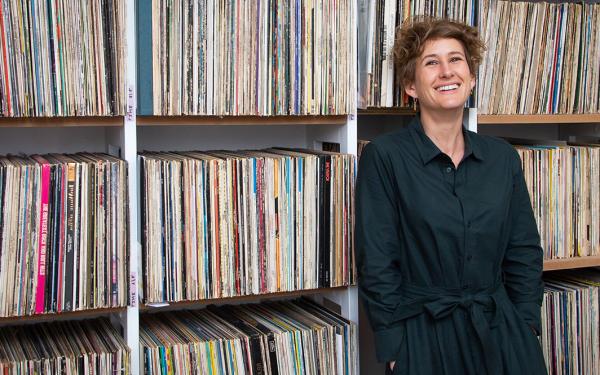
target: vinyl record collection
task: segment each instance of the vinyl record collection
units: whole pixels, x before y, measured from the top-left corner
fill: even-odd
[[[139,64],[152,64],[152,77],[144,78],[152,81],[152,115],[326,115],[351,113],[354,104],[356,47],[351,36],[355,33],[355,2],[348,0],[329,1],[221,0],[153,0],[146,10],[152,12],[152,58],[140,59]],[[142,29],[140,33],[151,32]]]
[[[0,328],[0,372],[5,375],[64,374],[99,375],[106,374],[129,374],[129,350],[125,342],[106,319],[39,324],[29,326]]]
[[[144,300],[149,303],[169,301],[194,300],[348,285],[354,281],[353,227],[355,159],[352,155],[307,150],[267,149],[258,151],[232,151],[160,153],[144,152],[141,157]]]
[[[142,314],[140,331],[144,362],[144,373],[150,374],[357,374],[357,331],[356,326],[338,315],[307,299],[292,301],[233,306],[209,307],[203,310],[187,312],[183,311],[164,314]]]
[[[126,306],[128,293],[127,166],[125,161],[103,154],[79,153],[70,155],[58,154],[23,156],[0,156],[0,316],[4,317],[79,310]]]
[[[125,87],[125,0],[99,1],[52,0],[41,1],[0,0],[0,117],[59,116],[94,116],[117,115],[124,113]]]
[[[396,79],[393,58],[393,51],[396,28],[406,20],[418,15],[442,17],[460,21],[475,26],[477,12],[476,7],[477,1],[471,0],[386,0],[378,1],[360,0],[358,21],[360,31],[358,36],[359,50],[359,93],[358,108],[375,107],[406,107],[410,105],[408,96],[395,83]]]
[[[541,342],[549,374],[553,375],[582,374],[600,374],[600,269],[589,268],[581,270],[563,272],[545,277],[545,290],[542,308],[542,338]]]
[[[518,152],[521,157],[524,174],[541,238],[541,244],[547,259],[576,257],[577,256],[600,256],[600,194],[600,146],[516,146]]]
[[[480,114],[549,114],[596,113],[600,112],[600,29],[600,4],[587,2],[569,2],[559,3],[482,0],[480,10],[480,29],[488,48],[483,61],[478,81],[478,109]]]

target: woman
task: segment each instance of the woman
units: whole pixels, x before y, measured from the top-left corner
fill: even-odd
[[[404,90],[419,104],[419,114],[407,128],[378,138],[365,147],[361,159],[357,183],[356,232],[360,293],[374,332],[378,360],[388,362],[388,371],[397,374],[546,374],[544,360],[536,333],[540,331],[540,308],[543,294],[542,267],[543,255],[519,156],[509,144],[501,140],[476,134],[463,128],[463,107],[475,84],[475,75],[484,46],[473,27],[444,20],[424,19],[399,29],[395,49],[395,62]]]

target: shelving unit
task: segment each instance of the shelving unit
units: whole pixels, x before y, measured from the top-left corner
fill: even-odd
[[[137,151],[176,151],[222,149],[234,150],[239,149],[257,149],[275,146],[284,147],[320,148],[320,142],[332,142],[339,143],[341,152],[356,154],[356,120],[354,115],[347,116],[291,117],[230,117],[220,118],[195,116],[170,118],[171,117],[138,116],[136,120]],[[313,289],[202,300],[140,305],[138,313],[150,313],[173,310],[202,308],[210,304],[233,304],[257,302],[268,300],[287,299],[307,296],[319,302],[326,300],[334,302],[339,308],[340,314],[350,321],[358,323],[358,292],[355,286]],[[141,237],[137,237],[136,243],[141,254]],[[139,165],[132,173],[139,177]],[[139,205],[139,198],[134,201]]]
[[[340,143],[342,152],[356,153],[356,116],[275,116],[271,117],[249,116],[184,116],[172,117],[150,116],[136,116],[135,100],[136,72],[134,25],[134,1],[127,1],[127,87],[131,90],[126,116],[104,117],[4,118],[0,119],[1,130],[16,134],[27,147],[21,150],[19,144],[4,144],[0,141],[1,149],[13,152],[63,152],[68,145],[76,150],[117,153],[129,163],[129,173],[130,247],[132,251],[129,264],[131,293],[128,308],[101,309],[20,317],[0,318],[0,325],[31,323],[52,320],[84,319],[100,316],[109,316],[121,326],[126,340],[131,350],[131,374],[141,373],[143,366],[139,351],[139,313],[161,311],[176,308],[198,308],[210,303],[234,303],[306,296],[333,300],[340,306],[342,315],[358,324],[358,300],[356,287],[347,287],[307,290],[192,302],[175,303],[163,308],[145,306],[139,307],[139,259],[141,252],[139,232],[139,171],[137,165],[137,153],[143,149],[173,150],[177,148],[227,148],[277,146],[316,147],[323,141]],[[54,142],[49,142],[47,137],[32,139],[28,128],[40,128],[53,133]],[[185,125],[188,129],[180,129],[179,125]],[[10,136],[5,142],[16,139]],[[76,128],[76,134],[70,131]]]
[[[131,374],[139,374],[144,366],[139,351],[139,314],[190,308],[201,308],[209,304],[232,304],[308,296],[320,301],[326,299],[336,303],[344,317],[359,324],[358,290],[356,286],[304,290],[195,301],[187,301],[156,305],[140,305],[141,259],[140,170],[138,164],[138,152],[145,150],[158,151],[259,148],[277,146],[288,147],[319,148],[322,142],[338,143],[342,153],[356,154],[358,129],[357,115],[375,121],[378,116],[389,118],[414,116],[416,112],[409,108],[370,108],[353,113],[357,105],[346,115],[301,116],[137,116],[137,97],[148,94],[137,90],[138,73],[136,53],[138,46],[136,31],[136,0],[124,0],[126,4],[126,86],[127,90],[126,115],[107,117],[76,117],[0,118],[0,153],[57,153],[83,151],[104,152],[119,156],[128,162],[130,237],[129,283],[130,287],[129,306],[125,308],[100,309],[19,317],[0,318],[0,325],[30,324],[51,320],[65,320],[109,316],[112,322],[121,327],[126,341],[131,349]],[[468,109],[465,116],[466,127],[476,132],[478,126],[531,124],[536,126],[582,124],[590,129],[600,124],[600,114],[548,115],[477,115],[476,109]],[[600,256],[544,261],[544,271],[590,267],[600,267]],[[361,326],[368,327],[367,321],[361,321]],[[351,39],[357,40],[356,30]]]
[[[103,152],[126,160],[129,167],[128,181],[129,223],[129,249],[131,249],[129,268],[130,274],[126,276],[130,287],[130,294],[127,307],[91,309],[64,312],[0,318],[0,326],[28,325],[51,321],[79,320],[102,317],[108,317],[114,326],[118,327],[131,351],[131,374],[139,374],[139,337],[137,283],[137,203],[135,203],[137,178],[135,171],[137,159],[135,116],[135,41],[135,3],[130,0],[122,0],[126,8],[124,21],[126,37],[123,50],[126,55],[124,82],[129,91],[126,104],[127,114],[118,116],[22,117],[0,117],[0,153],[29,154],[92,152]]]
[[[28,119],[28,125],[23,126],[22,119],[12,119],[4,118],[0,119],[0,149],[2,154],[9,153],[43,154],[50,153],[101,152],[119,156],[128,161],[129,165],[135,164],[136,156],[128,159],[126,154],[133,137],[125,135],[124,117],[66,118],[36,118]],[[77,320],[101,317],[109,317],[114,324],[125,328],[124,337],[131,349],[133,354],[137,347],[138,334],[131,330],[137,330],[137,325],[130,323],[137,315],[136,307],[125,307],[92,309],[13,317],[0,318],[0,326],[37,323],[41,322],[61,320]],[[135,187],[131,180],[136,178],[129,170],[129,195]],[[129,225],[130,234],[136,234],[135,225]],[[130,265],[130,271],[135,269]],[[132,140],[135,141],[135,133]]]
[[[357,129],[356,116],[351,113],[341,115],[237,116],[189,115],[165,116],[147,114],[153,113],[151,80],[146,78],[152,76],[152,64],[139,64],[137,72],[138,85],[137,113],[134,117],[136,145],[138,151],[238,150],[277,147],[320,149],[324,141],[339,144],[341,153],[356,154],[357,140]],[[209,304],[234,304],[296,298],[302,296],[307,296],[319,302],[326,300],[334,302],[339,309],[339,313],[348,320],[358,324],[358,295],[356,286],[315,289],[202,300],[140,305],[139,313],[148,314],[165,311],[203,308]],[[149,61],[151,54],[147,47],[152,45],[151,27],[142,27],[143,32],[138,37],[137,56],[145,56],[144,61]],[[151,26],[153,21],[149,3],[139,3],[138,25]],[[142,254],[141,224],[138,219],[138,234],[135,240],[138,250],[138,255]],[[139,369],[143,369],[142,359],[139,353],[132,356],[133,361],[139,361]],[[131,174],[140,175],[140,166],[137,165]],[[139,182],[136,203],[140,202]],[[136,207],[137,217],[141,217],[140,207]],[[356,40],[356,33],[349,36],[350,40]],[[140,264],[138,274],[141,275],[141,260]],[[357,73],[349,71],[350,76]],[[352,56],[354,62],[357,56]]]

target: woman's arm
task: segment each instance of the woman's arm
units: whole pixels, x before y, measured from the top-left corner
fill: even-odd
[[[521,165],[521,160],[515,150],[512,156],[513,182],[513,192],[510,205],[510,218],[509,239],[503,263],[504,282],[508,295],[523,319],[538,333],[541,329],[540,318],[543,295],[543,283],[542,279],[543,263],[543,251],[540,245],[540,239]]]
[[[399,265],[400,242],[398,234],[398,216],[397,193],[391,158],[381,154],[376,144],[371,143],[365,147],[360,160],[356,192],[356,244],[359,292],[375,336],[376,354],[380,362],[396,360],[405,332],[402,323],[392,321],[398,298],[398,290],[401,284]]]

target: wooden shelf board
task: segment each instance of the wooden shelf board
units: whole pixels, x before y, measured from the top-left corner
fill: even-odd
[[[600,266],[600,256],[590,256],[586,257],[581,257],[561,259],[557,259],[545,260],[543,267],[544,271],[548,271],[568,269],[580,268]]]
[[[393,115],[414,116],[417,112],[413,108],[407,107],[370,107],[366,109],[358,109],[358,115]]]
[[[140,304],[140,312],[153,312],[166,311],[174,309],[189,308],[193,308],[200,307],[211,304],[238,303],[242,302],[257,302],[264,299],[287,298],[299,297],[308,295],[324,293],[336,291],[341,291],[346,289],[350,286],[342,286],[338,287],[312,289],[308,289],[286,292],[280,292],[229,297],[190,301]]]
[[[91,318],[124,312],[126,311],[127,307],[119,307],[117,308],[107,308],[93,309],[55,313],[48,313],[20,316],[0,317],[0,324],[4,325],[7,324],[31,322],[37,322],[50,321],[63,320],[77,318]]]
[[[552,114],[530,115],[521,115],[517,114],[509,115],[478,115],[478,124],[553,124],[560,123],[558,124],[596,123],[600,123],[600,113],[596,114]],[[397,107],[370,107],[370,108],[358,110],[358,115],[404,115],[408,116],[417,114],[415,110],[411,108]]]
[[[90,116],[88,117],[0,117],[0,127],[12,127],[16,128],[25,127],[87,127],[110,126],[120,127],[124,124],[124,116]]]
[[[347,115],[308,116],[299,116],[295,115],[293,116],[137,116],[136,121],[138,126],[167,126],[190,125],[344,125],[347,121]]]
[[[600,123],[600,114],[544,114],[540,115],[477,115],[478,124],[554,124],[559,123],[563,124],[576,123]]]

